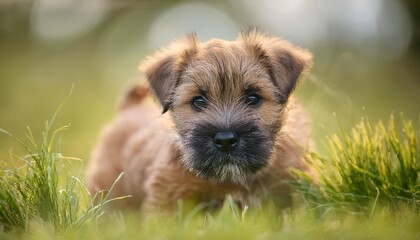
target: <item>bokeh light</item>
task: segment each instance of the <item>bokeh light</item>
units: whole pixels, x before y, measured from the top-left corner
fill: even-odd
[[[91,0],[87,1],[81,0],[41,0],[35,1],[31,13],[31,26],[34,34],[45,40],[60,40],[79,37],[93,30],[104,19],[106,7],[105,1],[99,0]]]
[[[219,38],[233,41],[237,34],[240,30],[231,18],[222,11],[210,5],[202,3],[188,3],[176,6],[160,14],[150,27],[149,38],[150,47],[153,49],[157,49],[167,44],[175,39],[182,37],[187,33],[197,33],[197,35],[201,41],[207,41],[213,38]]]
[[[310,0],[297,0],[293,1],[283,0],[265,0],[259,1],[245,0],[237,9],[253,16],[252,20],[259,25],[263,26],[270,31],[293,41],[309,47],[315,47],[320,44],[327,44],[337,41],[359,49],[368,55],[394,58],[403,55],[408,47],[411,35],[411,27],[408,15],[401,3],[395,0],[373,0],[369,1],[361,0],[345,0],[341,1],[327,0],[312,1]],[[231,0],[233,6],[237,1]],[[387,50],[385,54],[383,52],[384,48]]]

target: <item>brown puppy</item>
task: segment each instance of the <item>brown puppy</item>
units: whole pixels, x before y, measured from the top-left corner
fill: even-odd
[[[178,199],[192,199],[211,202],[222,201],[228,193],[238,202],[248,204],[269,197],[288,197],[288,190],[284,181],[291,177],[288,171],[290,167],[304,168],[302,161],[304,149],[309,145],[308,131],[302,109],[290,96],[298,81],[311,65],[311,53],[296,47],[285,41],[253,29],[242,33],[234,42],[217,40],[201,43],[192,35],[178,41],[147,59],[140,67],[146,76],[154,95],[163,107],[163,116],[156,106],[144,102],[136,104],[147,95],[147,88],[140,86],[132,88],[125,96],[118,116],[105,130],[93,154],[87,174],[87,183],[92,194],[109,188],[121,172],[126,173],[112,191],[111,196],[131,195],[131,197],[117,203],[149,209],[175,207]]]

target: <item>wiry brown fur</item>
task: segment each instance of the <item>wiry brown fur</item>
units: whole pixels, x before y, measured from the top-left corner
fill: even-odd
[[[92,193],[108,189],[120,172],[126,173],[112,192],[111,196],[133,195],[119,203],[123,205],[153,209],[157,207],[174,208],[178,199],[195,199],[199,201],[207,201],[222,200],[229,193],[237,202],[250,203],[270,196],[277,197],[288,197],[288,189],[284,182],[291,177],[288,171],[290,167],[304,168],[302,157],[304,150],[309,144],[307,124],[301,106],[290,96],[300,78],[311,66],[311,55],[307,51],[296,47],[285,41],[253,29],[242,33],[234,43],[216,39],[202,44],[193,34],[178,41],[147,59],[141,64],[141,69],[145,74],[155,96],[162,105],[164,114],[162,116],[157,107],[146,103],[133,104],[146,96],[146,87],[138,86],[129,91],[117,117],[105,130],[93,154],[87,174],[88,187]],[[259,162],[258,168],[249,170],[243,161],[254,161],[248,155],[242,156],[240,150],[237,155],[222,155],[233,161],[231,165],[222,165],[211,174],[205,175],[196,159],[201,158],[197,144],[204,148],[212,146],[203,136],[213,131],[222,131],[234,129],[243,135],[241,144],[250,144],[251,138],[260,137],[261,141],[257,143],[255,152],[268,156]],[[197,96],[204,96],[209,105],[202,111],[194,110],[191,106],[191,100]],[[243,103],[249,91],[261,95],[262,103],[257,106],[249,106]],[[251,130],[246,127],[250,125],[255,126]]]

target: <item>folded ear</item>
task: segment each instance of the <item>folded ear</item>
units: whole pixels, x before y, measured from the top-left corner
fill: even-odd
[[[273,82],[278,89],[278,95],[279,101],[283,103],[287,101],[290,95],[294,90],[299,79],[309,70],[312,65],[312,54],[307,50],[294,46],[288,42],[279,38],[268,35],[255,28],[252,28],[240,34],[238,40],[242,41],[248,51],[259,61],[265,66]]]
[[[186,37],[175,42],[151,56],[147,57],[146,60],[141,63],[139,68],[145,75],[149,83],[154,94],[162,105],[164,113],[170,109],[172,105],[172,98],[175,90],[179,83],[179,79],[182,72],[187,66],[189,59],[197,52],[198,40],[195,34],[191,34]]]

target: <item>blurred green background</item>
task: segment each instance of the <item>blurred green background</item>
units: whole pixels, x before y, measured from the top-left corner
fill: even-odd
[[[77,157],[87,160],[101,128],[115,113],[115,102],[124,85],[143,78],[137,70],[137,65],[146,55],[150,54],[175,38],[196,31],[202,42],[214,38],[234,39],[239,31],[249,26],[258,26],[272,34],[280,36],[312,51],[315,56],[315,66],[297,93],[305,105],[313,127],[313,135],[320,149],[325,135],[336,132],[340,126],[345,128],[357,122],[361,116],[368,116],[370,120],[388,119],[389,114],[403,112],[406,117],[418,121],[420,112],[420,2],[415,0],[345,0],[341,1],[327,0],[263,0],[161,1],[143,0],[0,0],[0,127],[23,139],[26,126],[29,126],[37,136],[74,84],[74,92],[60,114],[56,126],[71,123],[71,129],[63,137],[60,150],[66,155]],[[6,135],[0,135],[0,160],[6,160],[10,149],[16,151],[16,145]]]

